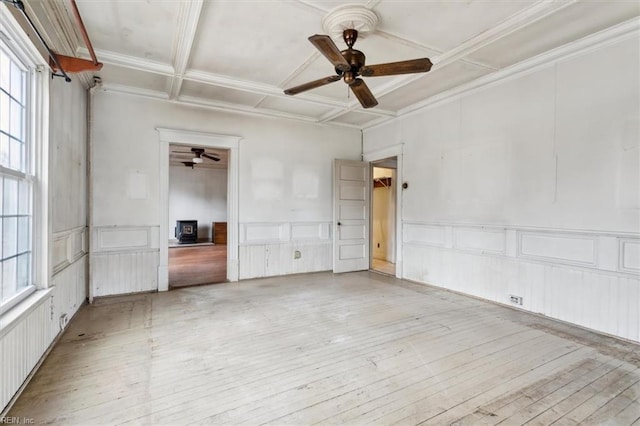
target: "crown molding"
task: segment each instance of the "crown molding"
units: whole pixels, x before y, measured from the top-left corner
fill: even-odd
[[[192,47],[196,36],[198,25],[203,8],[204,0],[192,0],[188,2],[181,2],[179,12],[178,22],[174,40],[173,67],[175,71],[175,75],[172,80],[170,91],[170,98],[175,99],[180,93],[183,81],[183,76],[186,70],[191,54]]]
[[[478,78],[470,82],[433,96],[427,99],[409,106],[398,111],[398,117],[403,117],[453,101],[478,91],[504,83],[577,56],[585,54],[625,40],[640,37],[640,18],[634,18],[630,20],[548,51],[534,57],[487,75]],[[366,130],[371,130],[391,120],[387,119],[372,123],[362,128]]]
[[[162,91],[158,91],[123,85],[118,84],[106,83],[103,82],[100,87],[101,91],[113,92],[130,95],[138,96],[142,97],[155,99],[168,100],[169,96],[166,92]]]

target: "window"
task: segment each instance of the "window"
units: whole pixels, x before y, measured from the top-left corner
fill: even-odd
[[[33,275],[33,242],[32,238],[33,216],[33,185],[34,179],[30,157],[32,143],[29,130],[30,92],[30,70],[4,42],[0,40],[0,226],[2,237],[2,244],[0,248],[0,313],[5,312],[35,290]]]

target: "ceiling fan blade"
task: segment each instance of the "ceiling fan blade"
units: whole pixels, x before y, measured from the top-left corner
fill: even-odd
[[[217,162],[218,161],[220,161],[220,158],[211,154],[204,153],[203,152],[202,157],[204,157]]]
[[[351,65],[347,62],[338,48],[329,35],[314,35],[308,38],[311,43],[334,65],[334,67],[344,72],[351,70]]]
[[[378,105],[378,102],[366,84],[363,80],[358,78],[354,83],[349,86],[363,107],[364,108],[370,108]]]
[[[415,73],[428,72],[433,65],[429,58],[417,59],[404,61],[364,66],[360,70],[360,75],[367,77],[372,77],[394,75]]]
[[[194,168],[195,163],[190,161],[186,161],[188,162],[180,162],[183,164],[187,167],[188,167]]]
[[[293,95],[312,89],[328,84],[335,82],[341,79],[341,76],[337,75],[330,76],[320,79],[313,81],[285,90],[284,93],[288,95]]]

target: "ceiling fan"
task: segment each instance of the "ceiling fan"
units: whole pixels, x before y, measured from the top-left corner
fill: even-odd
[[[193,168],[197,164],[203,163],[203,158],[206,158],[216,162],[220,161],[220,157],[218,155],[205,153],[205,148],[191,148],[191,152],[195,156],[189,161],[181,161],[185,166]],[[185,154],[190,155],[190,152],[177,151],[173,151],[174,153],[179,154]]]
[[[297,86],[283,91],[288,95],[293,95],[338,81],[342,79],[348,85],[364,108],[370,108],[378,105],[377,101],[364,81],[357,76],[372,77],[427,72],[432,68],[432,63],[429,58],[425,58],[396,62],[371,65],[365,65],[365,54],[353,48],[358,36],[358,31],[354,29],[344,29],[343,38],[348,48],[340,51],[329,35],[314,35],[309,37],[309,41],[334,65],[336,74]]]

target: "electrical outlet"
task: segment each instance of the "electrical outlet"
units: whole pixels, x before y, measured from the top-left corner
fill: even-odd
[[[511,295],[508,297],[510,298],[510,302],[514,304],[521,305],[523,304],[523,298],[519,296]]]
[[[297,251],[294,251],[294,259],[300,259],[301,257],[301,252],[299,250],[295,250]]]

